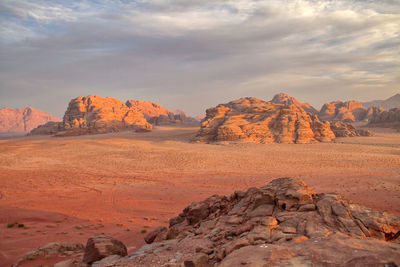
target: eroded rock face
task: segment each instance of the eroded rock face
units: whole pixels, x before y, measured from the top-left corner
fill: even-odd
[[[125,129],[133,129],[139,131],[143,131],[150,130],[152,127],[144,117],[142,113],[134,111],[121,101],[111,97],[102,97],[94,95],[84,97],[79,97],[71,100],[63,119],[63,127],[67,135],[74,135],[113,132]]]
[[[89,264],[102,260],[102,259],[112,255],[127,256],[127,250],[124,244],[120,241],[108,236],[102,235],[98,235],[92,237],[88,239],[85,249],[85,252],[83,258],[83,262]]]
[[[395,108],[388,110],[390,111],[386,111],[373,115],[369,121],[369,126],[387,127],[400,129],[400,106],[399,108]]]
[[[260,188],[251,188],[246,192],[237,191],[228,197],[215,195],[201,202],[193,203],[186,208],[176,217],[171,219],[169,228],[158,228],[153,234],[152,240],[165,240],[145,246],[129,256],[117,262],[112,266],[150,266],[155,264],[159,266],[179,266],[183,263],[192,264],[198,262],[199,266],[314,266],[385,266],[395,266],[400,264],[400,217],[366,208],[351,202],[334,193],[324,194],[317,194],[306,185],[303,181],[289,178],[279,178]]]
[[[149,122],[154,125],[160,125],[183,124],[194,124],[198,125],[200,123],[196,120],[188,116],[181,110],[177,110],[176,112],[168,110],[156,103],[149,101],[127,100],[126,104],[129,108],[135,111],[142,113],[147,120]]]
[[[299,101],[295,98],[291,96],[284,93],[280,93],[276,95],[275,95],[271,101],[272,103],[289,105],[294,104],[302,108],[307,112],[311,113],[312,115],[316,115],[318,114],[318,110],[313,107],[308,103],[303,103]]]
[[[349,123],[340,122],[340,121],[338,122],[331,123],[331,128],[334,133],[336,137],[347,137],[366,136],[375,136],[375,135],[372,131],[364,129],[357,129],[352,125]]]
[[[6,107],[1,109],[0,110],[0,132],[28,132],[30,131],[39,125],[41,125],[51,121],[56,122],[60,121],[60,119],[52,115],[47,113],[40,110],[35,109],[31,107],[16,109]]]
[[[239,141],[259,143],[308,143],[322,141],[329,141],[336,138],[331,130],[329,122],[321,122],[316,116],[309,113],[299,106],[292,104],[278,104],[270,102],[266,102],[256,98],[243,98],[225,104],[221,104],[206,111],[206,116],[205,121],[201,124],[201,128],[196,137],[195,141],[208,143],[226,141]]]
[[[354,101],[343,102],[339,101],[335,101],[330,103],[324,104],[320,111],[318,115],[321,121],[336,121],[349,122],[362,121],[366,118],[367,110],[360,102]]]

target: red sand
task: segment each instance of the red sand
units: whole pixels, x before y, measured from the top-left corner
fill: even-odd
[[[229,194],[234,191],[261,186],[278,177],[292,176],[300,178],[318,192],[337,192],[354,201],[375,209],[388,211],[400,215],[400,134],[389,130],[379,130],[376,137],[345,138],[337,139],[336,143],[325,143],[302,145],[275,144],[267,145],[246,144],[218,145],[192,144],[188,142],[198,129],[190,128],[161,127],[150,133],[122,133],[64,138],[42,137],[25,137],[0,141],[0,266],[8,266],[29,251],[47,243],[64,241],[85,243],[89,236],[99,233],[105,233],[123,241],[131,251],[143,244],[143,230],[149,231],[158,225],[166,225],[169,218],[177,215],[182,209],[193,201],[202,200],[213,194]],[[61,259],[41,259],[23,266],[53,263]],[[24,224],[27,228],[6,228],[7,224],[16,221]]]

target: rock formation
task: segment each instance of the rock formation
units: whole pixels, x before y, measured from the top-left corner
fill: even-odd
[[[30,265],[26,262],[31,262],[41,257],[48,257],[51,255],[57,255],[61,257],[72,256],[79,257],[84,251],[84,246],[79,243],[70,243],[66,242],[60,243],[53,242],[42,246],[34,250],[29,252],[24,256],[15,262],[11,267],[16,267],[20,265]]]
[[[143,114],[131,109],[123,102],[111,97],[105,97],[105,98],[95,95],[91,95],[86,97],[78,97],[71,100],[65,113],[63,118],[63,122],[57,123],[49,123],[40,126],[29,133],[32,134],[55,134],[58,136],[65,136],[102,133],[113,132],[132,129],[138,131],[147,131],[152,129],[152,125],[148,123]]]
[[[390,111],[386,111],[373,115],[369,121],[369,126],[387,127],[400,129],[400,107],[396,108],[395,108],[388,110]]]
[[[385,100],[377,100],[361,103],[367,108],[375,106],[379,106],[385,109],[386,110],[391,110],[389,109],[400,107],[400,93],[397,94]]]
[[[339,121],[337,122],[331,123],[331,128],[334,133],[336,137],[347,137],[366,136],[375,136],[375,134],[369,130],[363,129],[356,129],[353,125]]]
[[[196,119],[189,117],[186,113],[181,110],[176,110],[176,112],[168,110],[156,103],[149,101],[127,100],[126,104],[129,108],[135,111],[142,113],[146,117],[147,121],[154,125],[160,125],[183,124],[194,124],[198,125],[200,123]]]
[[[308,103],[303,103],[299,101],[295,98],[291,96],[284,93],[278,93],[280,94],[275,95],[271,101],[272,103],[289,105],[293,104],[298,106],[302,108],[307,112],[312,113],[310,114],[314,115],[318,114],[318,110],[313,107]]]
[[[126,104],[131,110],[142,113],[149,123],[156,125],[170,124],[175,122],[174,113],[168,110],[156,103],[149,101],[127,100]]]
[[[367,110],[360,102],[354,101],[343,102],[339,101],[335,101],[327,104],[324,104],[320,111],[318,115],[320,120],[325,121],[336,121],[349,122],[362,121],[366,118]]]
[[[334,193],[315,194],[303,181],[289,178],[279,178],[260,188],[251,188],[246,192],[237,191],[228,197],[215,195],[201,202],[195,202],[188,206],[177,217],[170,219],[168,228],[159,228],[145,237],[148,244],[130,255],[115,262],[112,266],[274,266],[398,266],[400,262],[400,217],[366,208],[351,202]]]
[[[372,106],[374,107],[369,107],[367,110],[366,117],[365,115],[364,121],[369,122],[371,119],[372,118],[379,115],[381,113],[385,111],[384,108],[383,108],[379,106]]]
[[[208,143],[226,141],[239,141],[259,143],[308,143],[322,141],[329,141],[335,138],[335,134],[331,131],[329,122],[320,122],[316,116],[309,113],[299,106],[294,104],[278,104],[270,102],[266,102],[255,98],[243,98],[211,108],[206,110],[206,117],[196,137],[195,141]]]
[[[149,130],[153,127],[147,122],[142,113],[136,111],[129,108],[126,104],[121,101],[111,97],[105,97],[105,98],[95,95],[91,95],[86,97],[79,97],[71,100],[63,119],[63,128],[69,134],[73,134],[102,133],[119,131],[125,129],[133,129],[139,131],[144,131]]]
[[[47,113],[40,110],[35,109],[31,107],[16,109],[6,107],[1,109],[0,110],[0,132],[28,132],[39,125],[44,124],[50,121],[56,122],[61,120],[53,115]]]

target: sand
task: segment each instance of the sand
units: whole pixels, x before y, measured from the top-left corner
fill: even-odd
[[[195,135],[197,128],[185,127],[157,127],[152,133],[126,132],[91,136],[60,138],[41,136],[22,137],[0,140],[0,266],[8,266],[28,251],[52,241],[65,241],[85,243],[88,237],[97,233],[109,234],[123,241],[131,251],[142,245],[145,233],[157,226],[166,225],[169,218],[175,216],[186,206],[214,194],[229,194],[236,190],[244,190],[265,185],[274,178],[291,176],[302,179],[317,192],[336,192],[356,202],[371,208],[388,211],[400,215],[400,133],[386,129],[374,129],[378,134],[374,137],[340,138],[331,143],[293,144],[193,144],[188,141]],[[6,228],[7,224],[16,221],[24,224],[25,228]]]

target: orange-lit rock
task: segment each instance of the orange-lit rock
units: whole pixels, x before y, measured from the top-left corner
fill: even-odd
[[[335,101],[330,103],[324,104],[320,111],[318,115],[321,121],[336,121],[351,122],[360,121],[364,120],[367,114],[367,110],[360,102],[354,101],[343,102],[339,101]]]
[[[278,93],[280,94],[275,95],[271,101],[272,102],[278,104],[282,104],[289,105],[293,104],[298,106],[304,109],[305,111],[310,113],[314,115],[318,114],[318,110],[313,107],[308,103],[303,103],[299,101],[295,98],[287,94],[283,93]]]
[[[159,266],[173,262],[176,266],[202,257],[202,266],[240,266],[244,265],[257,266],[324,266],[327,262],[334,266],[397,266],[400,262],[400,217],[362,207],[333,193],[317,194],[302,181],[290,178],[279,178],[260,188],[251,188],[246,192],[237,191],[228,197],[214,195],[201,202],[194,202],[183,210],[181,214],[170,220],[169,228],[159,228],[149,234],[151,241],[147,237],[148,244],[155,240],[161,241],[143,247],[128,257],[123,258],[113,266],[148,266],[156,261]],[[271,206],[271,214],[263,214],[253,212]]]
[[[322,122],[315,116],[307,112],[299,106],[294,104],[279,104],[268,102],[255,98],[242,98],[237,100],[211,108],[206,111],[206,117],[196,138],[196,142],[203,142],[208,143],[226,141],[239,141],[259,143],[307,143],[325,141],[329,141],[336,138],[331,130],[329,122]]]

